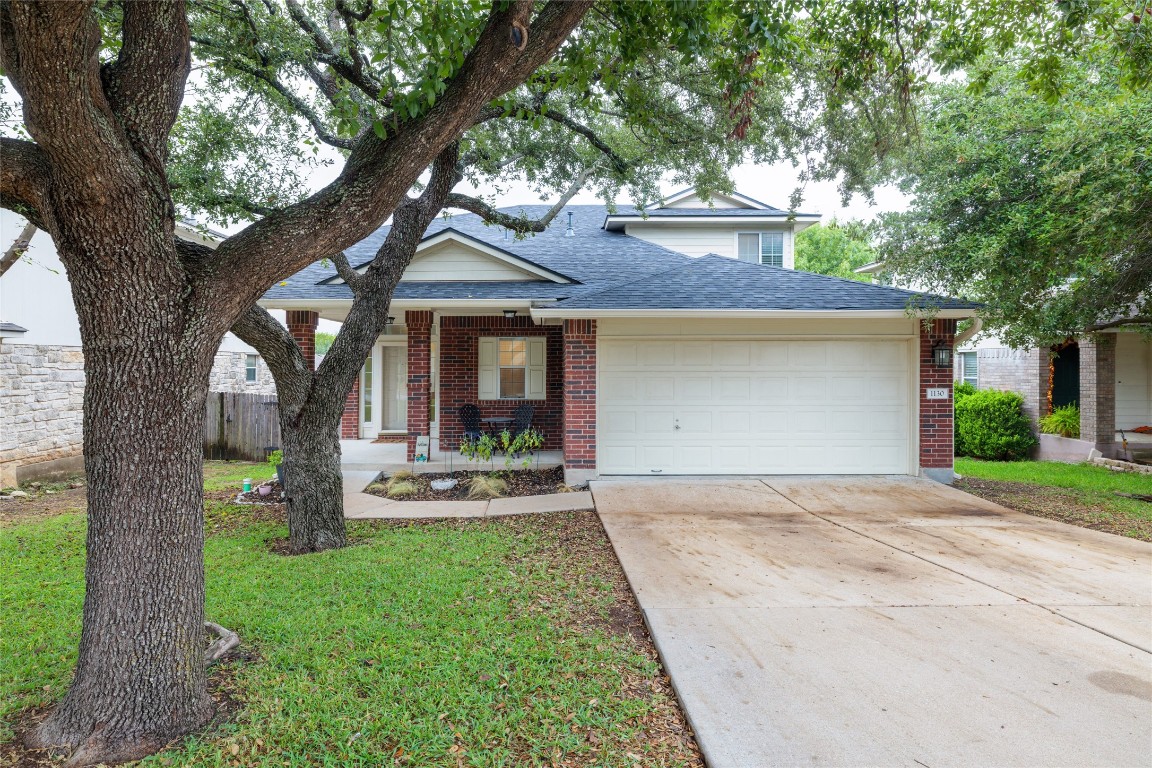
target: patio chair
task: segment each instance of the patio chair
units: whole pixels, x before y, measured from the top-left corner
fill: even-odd
[[[531,429],[534,412],[533,404],[523,403],[516,408],[513,414],[513,422],[511,430],[514,436]]]
[[[463,438],[470,441],[479,440],[483,434],[480,428],[480,420],[481,414],[478,405],[468,403],[459,407],[457,413],[463,427]]]

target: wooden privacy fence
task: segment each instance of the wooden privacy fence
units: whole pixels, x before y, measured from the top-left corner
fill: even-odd
[[[280,433],[276,395],[213,392],[208,395],[204,441],[204,457],[210,459],[262,461],[266,459],[268,451],[280,447]]]

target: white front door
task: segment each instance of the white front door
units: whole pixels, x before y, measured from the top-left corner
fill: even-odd
[[[599,471],[604,474],[906,474],[910,472],[912,404],[911,347],[907,340],[755,340],[718,338],[714,339],[602,339],[598,353],[599,372],[597,434]]]
[[[407,411],[407,348],[401,344],[376,344],[361,373],[361,437],[374,439],[382,432],[402,432],[406,431]]]

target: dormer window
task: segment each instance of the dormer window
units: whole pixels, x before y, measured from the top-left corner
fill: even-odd
[[[783,267],[784,243],[784,232],[753,232],[753,233],[737,233],[738,259],[744,261],[779,267]]]

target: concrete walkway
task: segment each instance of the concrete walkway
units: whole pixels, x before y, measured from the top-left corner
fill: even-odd
[[[774,766],[1149,766],[1152,759],[1152,544],[1018,514],[943,485],[911,478],[772,477],[603,481],[592,483],[594,500],[711,768]]]

